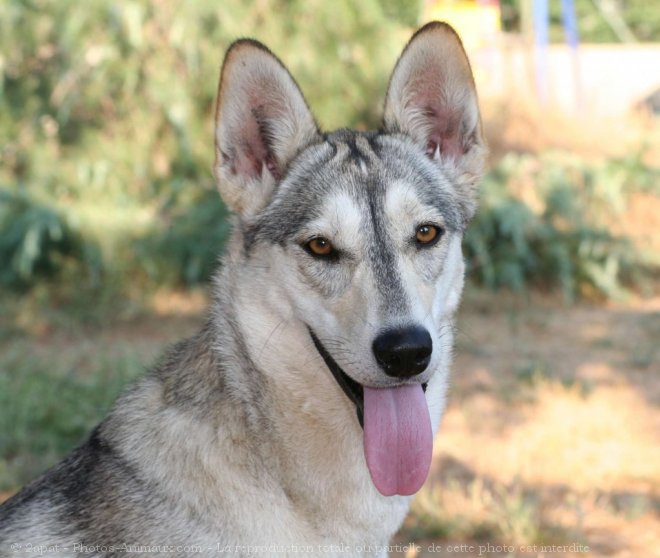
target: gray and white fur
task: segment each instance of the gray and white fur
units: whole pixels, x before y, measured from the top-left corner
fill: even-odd
[[[87,442],[0,507],[0,556],[24,556],[37,549],[51,556],[105,556],[128,551],[175,556],[227,553],[240,556],[385,556],[385,547],[407,514],[410,496],[381,496],[370,478],[363,450],[363,433],[354,404],[340,387],[309,334],[313,332],[345,374],[360,385],[383,388],[406,382],[423,382],[435,434],[443,408],[452,348],[452,320],[463,289],[462,235],[475,210],[486,151],[471,70],[458,36],[448,25],[435,22],[416,31],[394,68],[386,98],[383,128],[377,132],[320,132],[296,83],[279,60],[255,40],[238,40],[228,50],[221,74],[216,117],[216,161],[214,170],[222,198],[235,215],[231,237],[215,279],[210,315],[202,332],[172,348],[160,363],[121,397]],[[372,347],[380,332],[412,324],[429,331],[433,350],[425,371],[404,380],[384,373]],[[415,240],[415,230],[430,223],[440,236],[433,246],[422,248]],[[333,246],[332,258],[317,257],[309,251],[309,241],[320,237]]]

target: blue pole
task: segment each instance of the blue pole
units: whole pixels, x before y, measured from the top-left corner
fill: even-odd
[[[567,45],[573,49],[577,49],[579,42],[579,36],[574,0],[561,0],[562,16]]]
[[[547,49],[549,41],[549,9],[548,0],[533,0],[533,22],[535,37],[536,69],[536,78],[537,90],[540,100],[544,105],[547,101],[548,96],[547,89]]]
[[[580,78],[580,71],[578,51],[579,41],[579,33],[576,15],[574,0],[561,0],[562,17],[565,34],[566,42],[571,51],[573,75],[573,80],[576,108],[581,111],[583,105],[582,98]]]

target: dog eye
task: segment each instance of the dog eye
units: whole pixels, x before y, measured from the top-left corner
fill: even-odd
[[[429,247],[435,244],[440,238],[443,232],[441,228],[431,224],[422,224],[416,230],[415,240],[418,246]]]
[[[304,246],[305,250],[313,256],[321,258],[331,258],[335,257],[337,253],[334,247],[330,241],[323,237],[315,237],[308,241]]]

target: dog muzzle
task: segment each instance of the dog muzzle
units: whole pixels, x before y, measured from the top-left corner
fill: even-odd
[[[358,420],[363,428],[364,452],[367,465],[373,482],[379,492],[385,496],[401,495],[406,496],[416,493],[426,480],[431,465],[433,436],[429,410],[425,395],[426,384],[414,383],[385,388],[373,388],[361,385],[345,373],[325,348],[311,329],[309,330],[314,345],[337,382],[346,395],[355,405]]]

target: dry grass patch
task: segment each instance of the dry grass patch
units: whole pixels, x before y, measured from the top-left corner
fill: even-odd
[[[454,386],[436,445],[432,482],[420,492],[402,534],[403,540],[512,544],[517,551],[500,555],[531,556],[520,549],[525,545],[582,544],[590,546],[592,556],[653,556],[653,548],[660,548],[660,414],[658,410],[660,354],[654,350],[660,325],[657,301],[641,301],[628,305],[561,307],[555,300],[536,297],[527,302],[503,296],[496,299],[479,295],[468,297],[459,324],[459,349],[454,370]],[[533,556],[585,556],[579,553],[547,552]],[[638,366],[632,365],[642,353],[650,355]],[[439,555],[423,551],[419,557]],[[479,556],[477,551],[460,556]],[[457,556],[448,552],[440,556]]]

